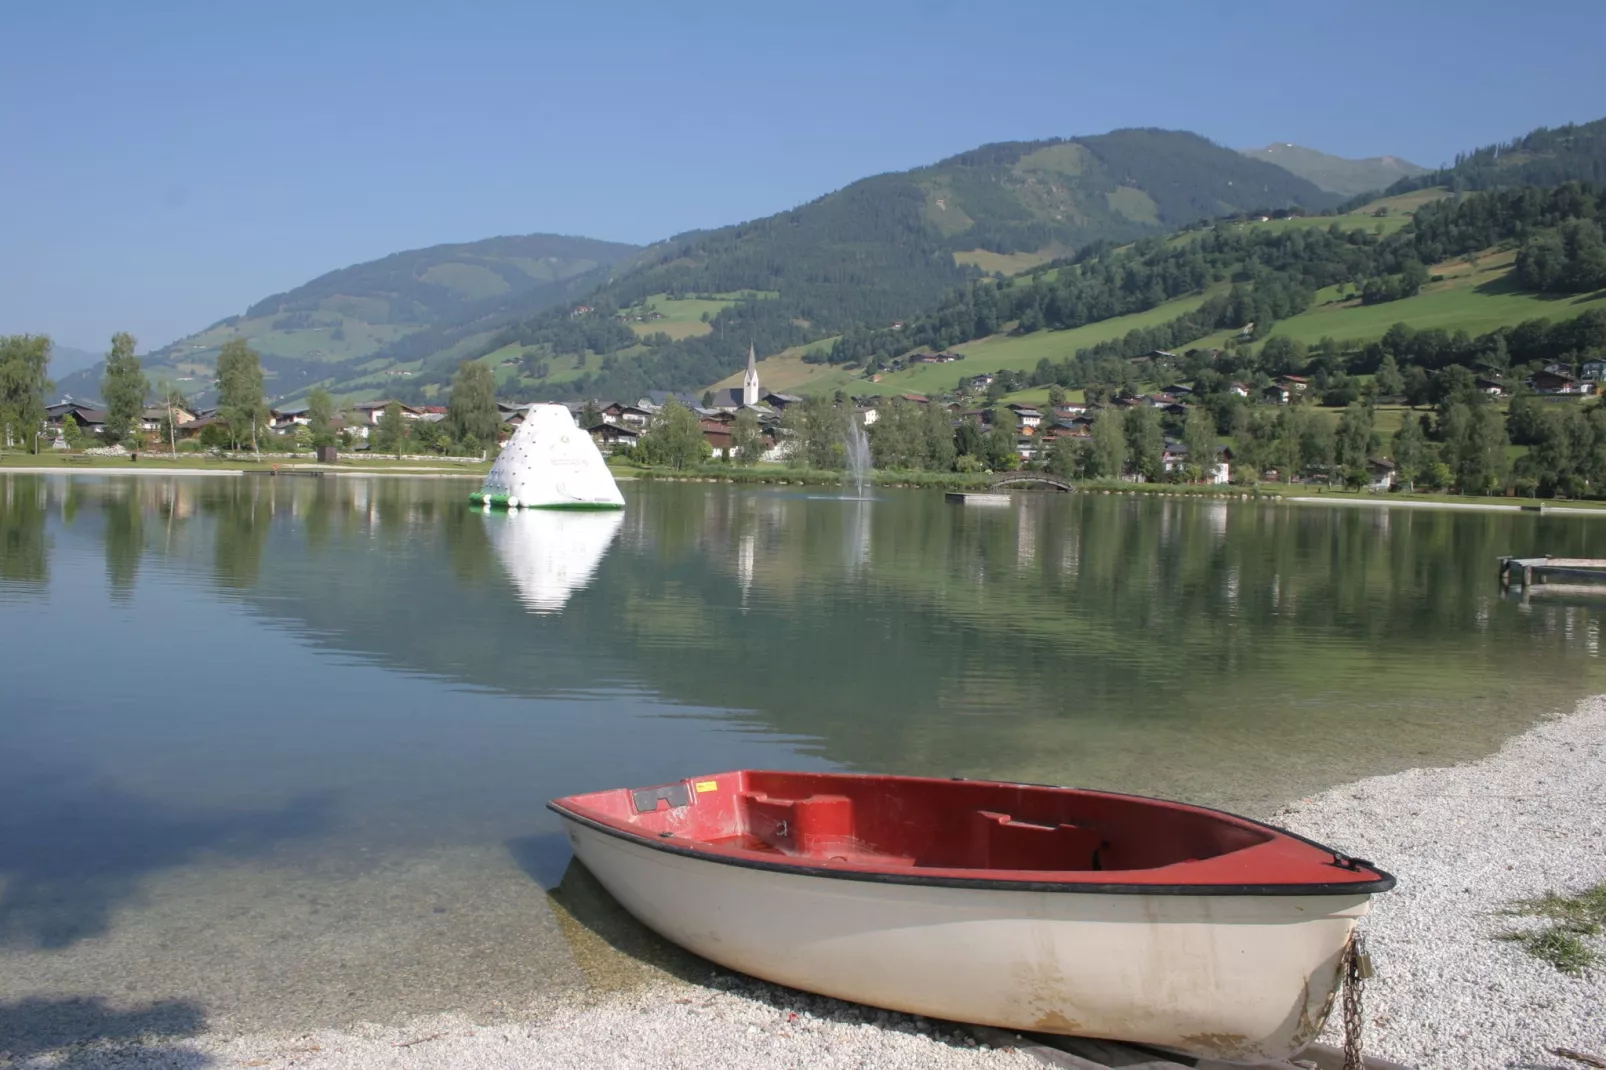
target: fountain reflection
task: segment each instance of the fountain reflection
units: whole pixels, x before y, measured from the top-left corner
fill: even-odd
[[[531,510],[483,514],[489,540],[523,603],[533,614],[559,614],[574,592],[584,587],[591,579],[623,523],[624,513],[617,511],[571,511]]]

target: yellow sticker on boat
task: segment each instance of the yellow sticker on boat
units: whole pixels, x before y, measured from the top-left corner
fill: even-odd
[[[699,793],[718,791],[718,785],[717,781],[708,780],[710,781],[699,781],[695,783],[695,790]]]

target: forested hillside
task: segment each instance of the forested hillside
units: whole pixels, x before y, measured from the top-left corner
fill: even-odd
[[[495,338],[497,360],[518,362],[521,375],[503,388],[548,396],[633,395],[654,387],[685,389],[711,381],[740,365],[751,342],[765,354],[824,338],[857,324],[888,324],[930,307],[944,291],[982,273],[971,261],[980,251],[1006,257],[1162,233],[1192,220],[1234,212],[1330,206],[1337,198],[1276,166],[1248,159],[1193,134],[1157,130],[1126,130],[1096,137],[989,145],[914,171],[871,177],[790,212],[718,230],[686,234],[648,249],[635,268],[584,299],[589,312],[560,310],[518,324]],[[678,338],[637,326],[657,296],[674,299],[699,295],[719,303],[703,331]]]
[[[941,350],[1009,328],[1020,334],[1071,328],[1151,309],[1175,298],[1220,290],[1188,313],[1101,347],[1098,357],[1126,357],[1189,343],[1222,328],[1256,327],[1264,333],[1275,321],[1306,311],[1323,287],[1349,287],[1364,305],[1382,304],[1415,295],[1431,280],[1427,265],[1510,242],[1519,244],[1515,281],[1526,289],[1580,293],[1606,286],[1606,248],[1602,247],[1599,220],[1606,215],[1606,196],[1591,186],[1570,183],[1552,190],[1522,188],[1433,201],[1418,208],[1410,226],[1386,236],[1363,228],[1250,228],[1213,226],[1174,240],[1155,238],[1033,274],[1010,283],[986,279],[950,292],[934,312],[894,328],[848,331],[818,360],[859,365],[871,373],[901,354],[923,346]]]
[[[1583,124],[1572,124],[1552,129],[1542,127],[1509,142],[1486,146],[1458,156],[1451,167],[1401,179],[1386,190],[1390,195],[1441,186],[1454,191],[1482,190],[1518,186],[1554,186],[1571,180],[1606,185],[1606,118]]]

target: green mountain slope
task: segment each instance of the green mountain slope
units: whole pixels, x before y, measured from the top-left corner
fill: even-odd
[[[104,353],[99,354],[69,346],[54,343],[52,348],[48,372],[53,379],[59,380],[81,370],[97,365],[105,360]]]
[[[1387,335],[1395,324],[1461,338],[1606,311],[1606,253],[1597,222],[1606,192],[1571,182],[1548,191],[1529,188],[1458,195],[1425,190],[1380,200],[1354,212],[1309,219],[1217,223],[1000,282],[984,281],[952,291],[936,310],[890,330],[849,330],[826,351],[791,358],[837,365],[841,373],[800,387],[888,393],[953,391],[961,378],[996,371],[1025,374],[1033,385],[1076,385],[1153,350],[1235,349],[1241,338],[1272,339],[1348,354]],[[932,349],[961,354],[963,363],[922,363],[914,358]]]
[[[1454,191],[1468,191],[1520,186],[1553,186],[1572,180],[1606,185],[1606,118],[1587,123],[1537,129],[1509,142],[1487,146],[1459,156],[1451,167],[1401,179],[1387,190],[1391,195],[1441,186]]]
[[[304,392],[320,381],[343,387],[370,378],[405,377],[407,361],[449,352],[457,342],[571,298],[603,281],[611,267],[638,251],[635,246],[567,236],[538,234],[510,236],[411,250],[330,272],[294,289],[258,301],[244,312],[144,356],[150,379],[174,381],[189,394],[204,394],[218,350],[232,338],[245,338],[262,356],[271,396],[282,397]],[[62,388],[92,392],[91,381],[100,374],[97,366],[61,381]],[[424,345],[407,344],[423,335]]]
[[[1354,196],[1372,191],[1383,190],[1399,180],[1425,173],[1427,169],[1396,156],[1387,156],[1359,159],[1344,158],[1290,143],[1277,143],[1261,148],[1240,150],[1245,156],[1274,164],[1310,181],[1325,190],[1345,196]]]
[[[653,388],[696,389],[742,365],[750,342],[766,355],[817,341],[855,324],[885,324],[928,309],[945,290],[979,274],[977,251],[1004,257],[1056,255],[1100,241],[1129,241],[1203,218],[1261,209],[1329,207],[1338,199],[1308,181],[1188,133],[1136,128],[1088,138],[993,144],[912,171],[870,177],[794,210],[730,227],[685,234],[649,248],[630,270],[584,299],[594,311],[575,316],[563,309],[524,322],[498,336],[487,350],[518,369],[505,377],[504,391],[531,397],[628,396]],[[742,293],[709,315],[707,331],[654,335],[649,317],[666,299]]]

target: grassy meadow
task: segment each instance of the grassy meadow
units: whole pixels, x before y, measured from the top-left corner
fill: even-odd
[[[1055,245],[1043,250],[1027,253],[1002,254],[980,249],[953,253],[955,264],[974,266],[989,274],[1001,273],[1007,276],[1016,275],[1065,255],[1068,251]]]
[[[954,390],[960,378],[1001,369],[1032,369],[1040,359],[1058,360],[1073,355],[1079,349],[1120,337],[1132,329],[1164,323],[1198,307],[1205,298],[1196,295],[1168,302],[1148,311],[1063,331],[1042,331],[1024,335],[1000,334],[954,346],[952,351],[964,354],[967,359],[957,363],[917,366],[903,371],[886,374],[876,387],[883,393],[938,393]]]
[[[643,300],[641,304],[626,310],[626,314],[658,313],[663,318],[629,323],[631,329],[641,336],[662,332],[677,341],[710,333],[713,328],[708,322],[720,312],[741,300],[757,300],[779,296],[773,291],[746,290],[699,297],[674,298],[666,294],[655,294]]]
[[[836,340],[835,336],[802,346],[791,347],[767,358],[761,358],[757,366],[763,388],[777,392],[806,394],[829,393],[842,389],[854,393],[864,393],[871,385],[855,371],[824,363],[808,363],[803,358],[809,352],[829,350]],[[713,389],[741,386],[745,373],[745,367],[711,385]]]

